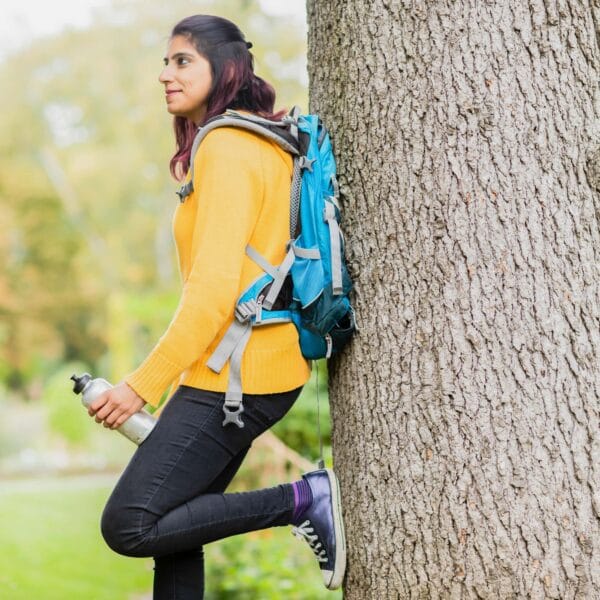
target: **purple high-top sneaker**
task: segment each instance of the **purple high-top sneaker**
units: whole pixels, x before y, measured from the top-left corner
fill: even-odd
[[[293,521],[294,528],[291,532],[300,539],[305,539],[315,554],[319,562],[325,586],[332,590],[341,586],[346,568],[346,550],[344,528],[341,511],[339,484],[336,476],[332,469],[323,469],[303,474],[303,478],[310,486],[313,498],[312,504]]]

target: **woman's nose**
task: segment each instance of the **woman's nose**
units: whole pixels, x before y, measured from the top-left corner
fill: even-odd
[[[168,66],[165,66],[161,72],[160,71],[159,77],[158,79],[160,83],[168,83],[166,82],[172,81],[172,76],[171,71]]]

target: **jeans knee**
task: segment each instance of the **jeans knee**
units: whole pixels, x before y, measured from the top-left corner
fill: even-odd
[[[146,538],[139,525],[142,516],[123,507],[114,506],[109,503],[106,505],[102,514],[100,526],[102,535],[107,545],[115,552],[124,556],[137,557],[150,556],[141,549]]]

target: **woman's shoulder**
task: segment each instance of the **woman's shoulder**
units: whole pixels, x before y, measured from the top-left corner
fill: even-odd
[[[196,159],[209,156],[218,157],[233,162],[240,160],[247,161],[258,161],[281,160],[280,156],[282,151],[277,144],[259,133],[235,126],[220,126],[208,132],[200,145]]]
[[[255,133],[244,129],[240,127],[230,126],[220,126],[208,132],[204,138],[200,147],[209,147],[213,149],[224,148],[234,152],[238,147],[247,150],[254,146],[260,141],[261,136]]]

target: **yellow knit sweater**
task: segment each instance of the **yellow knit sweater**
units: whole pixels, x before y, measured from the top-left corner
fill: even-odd
[[[263,272],[244,252],[248,243],[273,265],[277,265],[284,259],[286,242],[289,238],[289,201],[292,167],[292,157],[272,142],[256,134],[236,128],[219,128],[209,133],[203,141],[194,160],[194,191],[175,211],[173,227],[183,285],[181,299],[169,327],[145,360],[125,381],[150,405],[158,406],[162,395],[169,386],[183,385],[220,392],[227,390],[229,362],[219,375],[207,368],[206,363],[234,318],[234,306],[239,294]],[[301,355],[296,327],[291,323],[260,326],[254,329],[244,353],[241,372],[243,392],[252,394],[282,392],[304,385],[310,374],[309,364]]]

